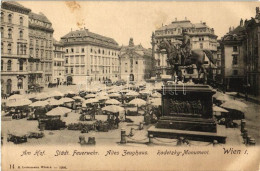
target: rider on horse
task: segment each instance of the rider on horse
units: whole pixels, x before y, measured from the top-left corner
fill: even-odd
[[[181,48],[181,52],[183,59],[183,64],[185,64],[185,60],[191,56],[191,41],[190,37],[185,29],[184,31],[183,29],[182,35],[183,33],[183,38],[182,43],[180,47]]]

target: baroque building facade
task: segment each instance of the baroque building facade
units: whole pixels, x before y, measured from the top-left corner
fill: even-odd
[[[29,62],[28,66],[29,78],[29,85],[39,84],[41,85],[45,85],[52,81],[52,71],[53,49],[53,33],[54,31],[52,27],[52,24],[44,14],[41,13],[37,14],[32,12],[30,13],[29,14],[29,57],[28,62]]]
[[[60,38],[64,46],[65,54],[65,75],[67,83],[79,83],[83,81],[104,81],[110,79],[113,81],[117,80],[119,75],[119,48],[118,44],[114,39],[107,37],[91,32],[87,29],[83,29],[74,31],[71,31],[67,34]]]
[[[31,10],[23,6],[16,2],[12,1],[2,2],[1,11],[1,88],[3,94],[9,94],[14,91],[18,91],[21,93],[25,92],[28,88],[27,84],[28,80],[27,64],[29,55],[28,56],[29,41],[28,16]]]
[[[229,32],[222,38],[221,43],[221,52],[222,58],[221,60],[222,70],[221,70],[224,89],[228,91],[236,91],[257,96],[259,96],[260,90],[260,79],[259,81],[260,68],[259,64],[260,56],[259,51],[260,53],[260,17],[259,6],[256,9],[256,15],[249,20],[242,21],[242,18],[239,25],[234,29],[230,28]]]
[[[52,82],[54,83],[61,84],[65,82],[65,68],[64,63],[65,65],[64,55],[65,53],[63,48],[63,44],[60,42],[54,39],[53,40],[53,54],[54,52],[53,61],[53,65]]]
[[[134,43],[133,38],[130,38],[128,46],[122,46],[121,48],[119,58],[120,56],[120,79],[127,81],[143,81],[151,78],[152,66],[152,50],[143,48],[141,44],[137,45],[134,45]]]
[[[243,24],[243,20],[241,18],[240,25],[235,28],[229,28],[229,32],[225,35],[224,36],[221,41],[221,52],[222,56],[221,61],[222,65],[222,69],[221,71],[223,80],[222,81],[225,90],[230,91],[240,91],[243,87],[245,75],[245,62],[244,60],[246,55],[245,42],[246,37],[245,33],[245,29]]]
[[[259,7],[256,7],[256,15],[249,20],[245,20],[246,40],[246,48],[247,52],[245,60],[246,76],[246,80],[248,87],[248,93],[253,94],[251,95],[259,96],[260,92],[260,64],[259,66],[260,60],[260,14]]]
[[[169,75],[169,65],[167,61],[167,56],[166,52],[162,52],[158,51],[158,49],[157,45],[163,40],[167,40],[173,44],[180,44],[183,38],[183,31],[185,30],[189,36],[190,37],[191,47],[192,50],[199,49],[206,50],[211,53],[210,54],[211,60],[213,59],[212,55],[216,57],[217,49],[217,37],[214,32],[214,29],[207,26],[205,22],[197,23],[193,23],[185,18],[185,20],[178,21],[177,18],[173,22],[168,25],[164,25],[160,28],[156,30],[155,31],[152,36],[152,41],[153,57],[155,61],[155,73],[157,76],[162,75]],[[206,55],[209,56],[209,54]]]

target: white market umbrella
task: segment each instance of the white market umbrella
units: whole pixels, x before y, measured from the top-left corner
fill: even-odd
[[[222,112],[227,113],[230,112],[225,109],[217,106],[213,106],[213,111],[216,112]]]
[[[64,96],[64,94],[58,91],[53,91],[55,92],[50,92],[50,97],[60,97]]]
[[[106,106],[101,109],[104,111],[106,111],[114,113],[121,112],[125,110],[124,108],[116,105],[108,105],[110,106]]]
[[[84,97],[87,98],[95,98],[97,96],[94,94],[88,94]]]
[[[115,99],[110,99],[106,101],[105,104],[116,105],[118,105],[122,103]]]
[[[49,99],[45,100],[50,104],[48,105],[54,106],[58,106],[63,104],[64,103],[60,101],[52,98],[53,99]]]
[[[18,94],[13,94],[15,95],[11,95],[11,96],[7,98],[7,101],[15,101],[20,99],[24,99],[26,97],[24,95]]]
[[[14,102],[9,102],[6,104],[7,105],[5,106],[12,107],[27,106],[31,104],[33,102],[27,99],[18,99]]]
[[[125,93],[134,92],[132,90],[124,89],[119,91],[121,92],[119,93]]]
[[[45,93],[40,93],[36,95],[35,99],[40,100],[46,99],[50,97],[50,95],[48,95]]]
[[[132,100],[127,104],[129,104],[137,106],[141,106],[146,105],[146,101],[145,101],[141,99],[137,98]]]
[[[158,98],[160,98],[162,95],[160,93],[156,92],[152,94],[151,97]]]
[[[63,115],[67,113],[71,112],[71,109],[69,109],[65,107],[57,107],[55,108],[45,114],[51,116],[59,115]]]
[[[228,96],[228,95],[217,91],[216,94],[213,95],[213,99],[214,98],[220,101],[228,101],[232,99]]]
[[[68,91],[67,90],[65,94],[69,94],[73,95],[77,94],[73,91],[69,90]]]
[[[108,96],[108,93],[104,91],[103,91],[99,93],[98,92],[97,96]]]
[[[106,100],[111,99],[107,96],[97,96],[96,99],[101,100]]]
[[[134,97],[141,95],[139,93],[134,91],[129,91],[131,92],[126,93],[126,96],[136,96]]]
[[[240,111],[244,112],[247,106],[247,105],[242,102],[234,100],[229,100],[231,101],[228,101],[222,104],[221,107],[228,109],[231,109]]]
[[[72,98],[72,99],[77,100],[84,101],[85,99],[79,96],[75,96],[73,97]]]
[[[65,98],[61,98],[59,101],[63,103],[75,102],[74,101],[74,99],[66,97]]]
[[[88,99],[82,102],[82,107],[86,107],[87,104],[96,103],[100,102],[99,101],[99,99],[93,98],[89,99]]]
[[[46,101],[37,101],[29,105],[31,107],[43,107],[48,105],[50,104]]]
[[[141,94],[148,95],[153,93],[151,92],[153,91],[149,90],[146,89],[139,92]]]
[[[151,104],[154,106],[160,106],[161,104],[161,98],[154,98],[152,99],[151,100]]]
[[[118,93],[112,93],[107,96],[111,97],[120,97],[122,96]]]

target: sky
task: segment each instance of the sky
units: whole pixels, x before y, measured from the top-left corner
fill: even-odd
[[[193,23],[206,22],[209,27],[214,28],[216,35],[220,38],[228,32],[230,26],[234,27],[238,26],[241,18],[244,20],[255,16],[255,7],[260,6],[259,2],[171,2],[167,1],[163,2],[154,1],[150,2],[144,1],[141,2],[133,1],[124,2],[122,1],[44,1],[18,1],[18,2],[36,13],[42,12],[52,23],[54,30],[54,37],[57,41],[72,30],[78,30],[84,27],[90,31],[101,35],[113,38],[117,41],[119,45],[127,45],[131,36],[134,40],[135,44],[141,44],[146,48],[151,48],[151,38],[152,32],[163,25],[168,25],[177,18],[177,20],[184,20],[185,17]]]

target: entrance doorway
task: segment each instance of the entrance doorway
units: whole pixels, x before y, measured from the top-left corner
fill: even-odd
[[[71,76],[67,76],[67,83],[68,85],[72,84],[73,80]]]
[[[130,74],[129,78],[130,76],[129,80],[130,78],[130,81],[134,81],[134,75],[132,74]]]
[[[7,81],[6,89],[6,93],[9,94],[12,92],[12,81],[13,80],[9,79]]]

